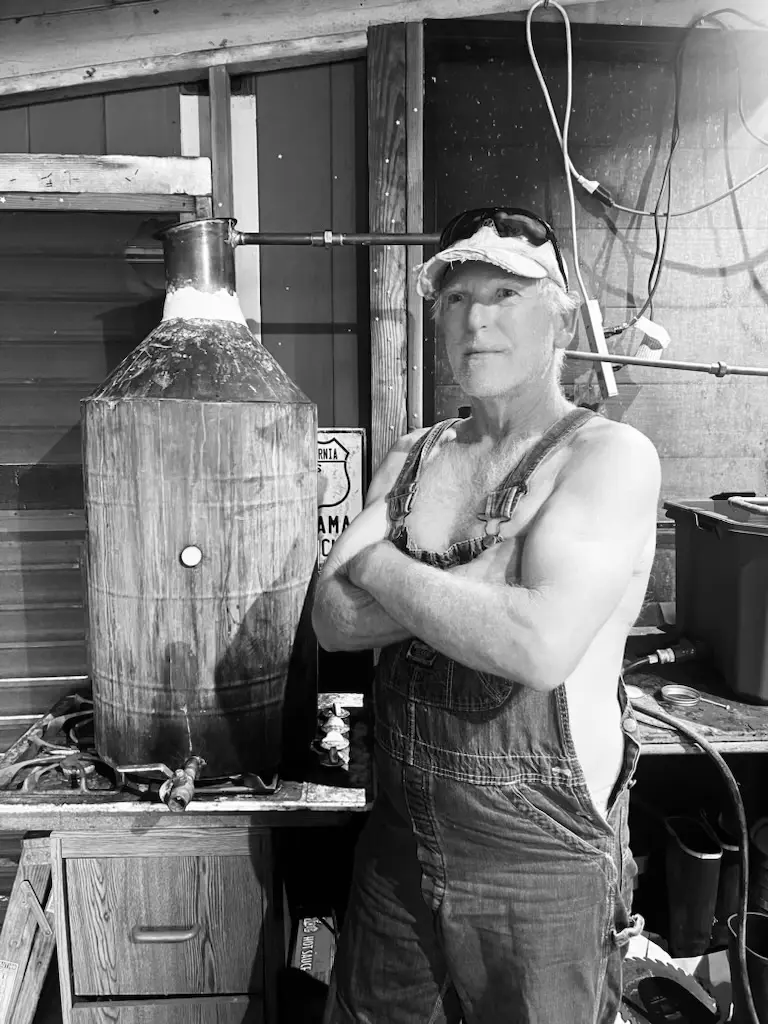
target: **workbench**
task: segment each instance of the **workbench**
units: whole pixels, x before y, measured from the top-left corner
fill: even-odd
[[[163,803],[148,802],[126,792],[0,793],[0,831],[27,833],[0,941],[0,1024],[30,1024],[55,945],[58,962],[63,1024],[276,1024],[277,975],[285,965],[290,926],[285,907],[275,829],[341,823],[370,806],[370,789],[342,783],[339,769],[317,768],[303,782],[284,781],[276,793],[194,797],[184,813],[173,813]],[[350,709],[363,703],[356,694],[321,694],[320,707],[338,702]]]
[[[702,753],[701,748],[673,729],[643,714],[643,707],[660,710],[695,729],[722,754],[737,753],[768,753],[768,705],[760,705],[739,700],[726,686],[721,676],[710,662],[695,660],[632,672],[625,676],[625,685],[638,687],[644,695],[632,703],[639,723],[638,737],[642,745],[642,755],[663,754]],[[627,643],[628,659],[642,656],[656,649],[671,646],[670,635],[656,628],[633,631]],[[667,683],[677,683],[692,687],[705,697],[718,703],[700,702],[696,707],[683,710],[672,707],[660,699],[660,688]],[[727,705],[730,710],[723,708],[718,704]]]

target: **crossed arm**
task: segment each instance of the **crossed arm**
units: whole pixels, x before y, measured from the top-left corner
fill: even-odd
[[[364,508],[334,544],[319,579],[313,604],[312,621],[319,643],[327,650],[363,650],[390,645],[413,635],[395,616],[386,611],[370,592],[354,584],[348,575],[351,563],[366,550],[383,541],[389,530],[386,495],[398,476],[414,438],[410,436],[400,440],[385,459],[372,480]]]
[[[339,649],[382,646],[413,635],[471,668],[518,681],[541,690],[551,690],[569,676],[622,599],[644,547],[653,537],[659,485],[659,460],[651,443],[635,430],[615,426],[577,444],[553,492],[527,532],[517,579],[510,578],[518,547],[514,539],[492,547],[468,565],[448,573],[413,560],[386,541],[386,508],[377,495],[334,547],[333,552],[347,538],[335,568],[321,577],[313,620],[322,646]],[[341,592],[349,603],[343,606],[337,601]]]

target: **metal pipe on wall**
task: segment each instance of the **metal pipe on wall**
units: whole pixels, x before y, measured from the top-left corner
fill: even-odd
[[[328,247],[348,245],[435,245],[439,243],[440,234],[409,233],[337,233],[330,231],[307,233],[275,233],[234,231],[233,236],[235,244],[252,245],[308,245],[320,247]]]
[[[648,360],[643,358],[611,354],[605,355],[579,351],[566,351],[567,357],[588,362],[604,361],[619,365],[633,365],[654,367],[691,372],[704,372],[720,377],[728,375],[768,376],[768,367],[758,367],[730,366],[722,362],[710,363],[700,363],[683,361],[663,360]]]
[[[320,247],[328,247],[348,245],[437,245],[440,235],[431,233],[373,233],[347,234],[328,231],[309,233],[267,233],[234,231],[234,244],[255,245],[308,245]],[[633,365],[683,371],[708,373],[718,377],[729,375],[768,376],[768,368],[758,367],[729,366],[721,361],[707,364],[683,361],[663,360],[652,360],[610,353],[606,355],[579,351],[566,351],[567,358],[592,362],[604,362],[619,365]]]

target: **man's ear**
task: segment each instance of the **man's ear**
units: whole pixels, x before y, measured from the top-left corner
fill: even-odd
[[[568,292],[569,295],[574,301],[573,309],[561,312],[561,329],[555,343],[557,348],[567,348],[573,339],[576,331],[581,304],[581,296],[574,292]]]

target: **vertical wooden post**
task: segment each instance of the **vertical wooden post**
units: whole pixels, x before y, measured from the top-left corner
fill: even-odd
[[[369,224],[371,232],[404,232],[406,228],[406,28],[403,23],[369,28],[367,50],[369,193]],[[407,340],[406,281],[407,263],[405,246],[373,246],[370,251],[371,363],[371,449],[372,471],[376,469],[395,440],[406,431],[406,380]]]
[[[211,116],[211,147],[213,194],[213,216],[218,217],[232,217],[234,213],[232,163],[231,96],[229,73],[226,66],[220,65],[208,69],[209,97]]]
[[[406,72],[405,87],[406,109],[406,230],[410,233],[423,233],[423,192],[424,126],[423,108],[424,92],[424,33],[422,21],[406,24]],[[414,270],[423,260],[423,246],[408,246],[406,250],[407,326],[407,422],[409,431],[423,426],[424,341],[424,303],[416,291]]]
[[[231,98],[231,160],[233,191],[233,215],[238,221],[240,229],[250,231],[259,231],[259,198],[257,112],[255,76],[250,76],[241,80],[241,87]],[[261,335],[260,248],[256,246],[238,246],[235,253],[237,289],[239,300],[249,326],[255,335]]]
[[[181,86],[179,90],[179,119],[181,156],[210,156],[210,104],[207,97],[196,91],[190,91]],[[212,195],[197,198],[195,213],[181,213],[180,221],[213,217]]]

